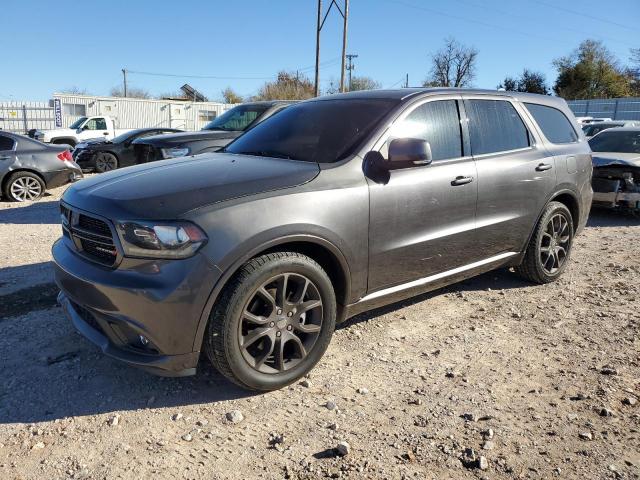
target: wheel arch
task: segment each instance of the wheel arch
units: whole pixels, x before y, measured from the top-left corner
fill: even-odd
[[[74,146],[78,143],[76,139],[72,137],[54,137],[48,142],[51,144],[63,144],[65,143]]]
[[[221,292],[236,273],[247,261],[264,254],[280,251],[293,251],[308,256],[317,262],[325,270],[334,286],[338,308],[337,323],[343,320],[351,291],[351,274],[348,262],[340,249],[331,242],[323,238],[310,235],[291,235],[276,239],[253,248],[237,260],[227,269],[223,273],[211,292],[201,315],[195,337],[193,347],[194,351],[200,350],[208,321],[212,310]]]

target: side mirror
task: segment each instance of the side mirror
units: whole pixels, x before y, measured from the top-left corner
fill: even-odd
[[[388,150],[388,169],[397,169],[428,165],[432,162],[432,154],[430,144],[424,140],[413,138],[397,138],[390,142]]]

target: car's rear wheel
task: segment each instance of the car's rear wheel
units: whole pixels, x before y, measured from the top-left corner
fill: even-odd
[[[293,252],[275,252],[255,258],[244,265],[225,288],[212,312],[204,341],[204,348],[214,367],[230,380],[247,389],[266,391],[277,389],[292,383],[310,371],[320,359],[328,346],[335,327],[336,313],[336,303],[335,294],[329,277],[319,264],[307,256]]]
[[[12,201],[19,202],[39,200],[45,192],[45,183],[39,176],[31,172],[19,171],[11,174],[5,185],[4,193],[6,197]]]
[[[567,266],[570,256],[574,235],[572,215],[568,208],[560,202],[550,202],[543,213],[537,225],[529,244],[522,264],[515,269],[520,275],[533,282],[542,284],[554,281],[563,273]]]
[[[99,173],[103,173],[109,171],[114,170],[118,168],[118,161],[116,157],[112,154],[107,152],[97,152],[95,159],[95,171]]]

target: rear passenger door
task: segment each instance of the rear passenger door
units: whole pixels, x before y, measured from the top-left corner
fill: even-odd
[[[474,231],[477,193],[476,172],[473,159],[468,155],[468,148],[460,119],[460,97],[451,96],[445,99],[437,98],[413,104],[403,112],[377,144],[376,148],[386,159],[389,142],[395,138],[420,138],[426,140],[431,146],[433,160],[431,164],[391,171],[388,183],[382,184],[368,179],[370,196],[369,271],[369,293],[406,283],[465,265],[477,259],[479,252],[474,246],[475,240]]]
[[[476,163],[478,182],[478,201],[476,213],[476,228],[477,246],[486,258],[505,253],[522,251],[542,209],[556,184],[555,160],[547,152],[541,140],[537,138],[522,105],[505,97],[467,96],[464,101],[469,131],[472,155]]]

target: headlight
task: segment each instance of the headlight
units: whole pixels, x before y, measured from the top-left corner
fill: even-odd
[[[195,254],[200,247],[206,243],[207,239],[206,234],[194,224],[189,222],[158,222],[136,221],[117,222],[117,230],[122,243],[125,255],[131,257],[180,259],[189,257]]]
[[[190,150],[188,147],[173,147],[171,148],[161,149],[161,152],[164,159],[174,158],[179,157],[185,156],[189,154]]]

